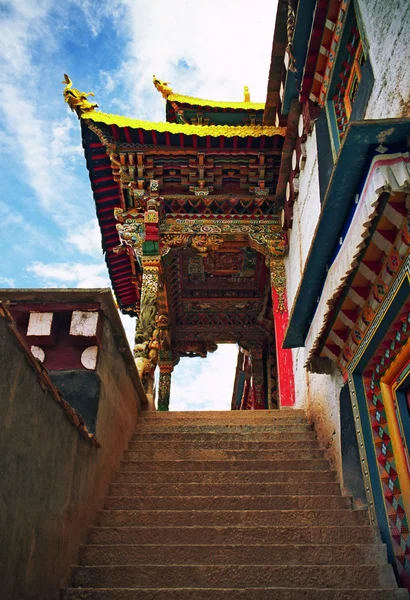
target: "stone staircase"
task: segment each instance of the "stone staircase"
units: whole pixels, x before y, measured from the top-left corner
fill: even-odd
[[[339,486],[302,411],[189,412],[147,413],[141,420],[118,472],[96,526],[91,529],[88,544],[80,548],[79,565],[72,569],[72,587],[62,591],[62,600],[304,600],[373,600],[408,599],[407,591],[398,588],[377,531],[369,525],[367,512],[351,510],[349,498],[342,496]]]

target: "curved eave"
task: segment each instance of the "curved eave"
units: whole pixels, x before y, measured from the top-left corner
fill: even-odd
[[[179,104],[202,107],[206,107],[224,109],[240,110],[263,111],[265,107],[265,103],[257,103],[249,101],[247,102],[216,101],[175,94],[170,94],[167,98],[167,102],[174,102]]]
[[[96,209],[96,213],[102,236],[102,246],[111,282],[118,304],[122,310],[132,307],[134,315],[139,311],[139,300],[133,280],[133,274],[128,253],[116,254],[112,249],[120,243],[116,227],[117,222],[114,217],[114,208],[121,206],[121,199],[117,183],[113,180],[110,160],[103,145],[84,123],[82,123],[82,137],[87,167],[89,174]]]
[[[133,119],[125,117],[103,113],[95,111],[90,111],[82,114],[82,120],[111,125],[121,128],[141,129],[147,131],[154,131],[160,133],[181,134],[189,136],[195,135],[199,137],[223,137],[227,138],[236,137],[260,137],[265,136],[269,137],[278,136],[284,137],[286,132],[286,127],[262,126],[258,125],[240,126],[191,125],[185,124],[178,124],[165,122],[157,123]]]
[[[410,119],[387,119],[350,122],[337,158],[326,193],[319,219],[290,317],[283,345],[284,348],[304,347],[306,337],[317,307],[317,303],[322,291],[327,267],[331,260],[336,241],[345,221],[363,172],[371,148],[380,144],[380,136],[384,137],[386,144],[398,143],[410,133]]]

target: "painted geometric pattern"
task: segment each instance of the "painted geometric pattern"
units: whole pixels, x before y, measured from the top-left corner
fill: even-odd
[[[356,25],[351,30],[350,36],[346,47],[344,59],[342,63],[339,75],[339,81],[336,87],[336,92],[333,99],[339,136],[342,139],[348,124],[348,119],[346,111],[345,102],[344,98],[356,50],[360,42],[360,36]]]
[[[410,554],[409,515],[406,516],[404,507],[403,498],[397,471],[395,458],[387,422],[387,418],[380,387],[380,381],[392,362],[400,352],[410,336],[410,304],[408,304],[394,323],[373,357],[366,370],[363,378],[370,416],[372,430],[382,486],[390,529],[399,575],[403,584],[410,581]]]

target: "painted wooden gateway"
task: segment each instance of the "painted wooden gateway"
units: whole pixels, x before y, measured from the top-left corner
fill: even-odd
[[[102,235],[107,264],[118,303],[122,311],[138,317],[134,353],[147,394],[152,395],[155,367],[160,371],[158,409],[168,411],[171,373],[181,356],[205,356],[223,342],[236,342],[249,353],[251,367],[250,386],[244,387],[235,408],[275,408],[294,404],[294,394],[290,351],[281,349],[287,318],[284,258],[287,247],[286,234],[279,222],[279,207],[274,194],[279,174],[285,128],[263,125],[264,104],[251,103],[246,88],[243,102],[223,103],[176,95],[168,85],[154,77],[154,84],[166,101],[166,123],[150,123],[99,113],[69,81],[64,91],[65,99],[81,119],[83,142]]]

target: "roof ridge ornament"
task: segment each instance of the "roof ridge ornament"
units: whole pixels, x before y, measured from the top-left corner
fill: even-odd
[[[68,104],[72,111],[76,113],[79,118],[84,114],[92,111],[99,106],[98,104],[89,102],[87,99],[88,96],[94,96],[94,92],[82,92],[72,87],[72,82],[70,78],[67,74],[64,74],[64,79],[61,83],[65,84],[65,87],[63,91],[63,95],[66,103]]]
[[[172,87],[170,86],[170,82],[166,82],[159,79],[154,75],[153,76],[153,82],[155,87],[162,95],[165,100],[167,100],[168,96],[173,93]]]

